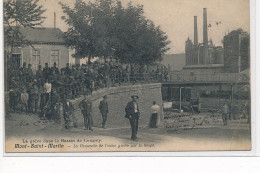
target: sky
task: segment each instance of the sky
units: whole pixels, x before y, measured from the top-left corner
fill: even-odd
[[[207,8],[208,18],[208,24],[211,24],[211,27],[208,27],[208,38],[213,40],[214,44],[217,46],[222,46],[222,40],[224,35],[235,29],[241,28],[249,33],[250,29],[249,6],[250,8],[249,0],[121,0],[123,4],[127,4],[130,1],[135,5],[139,4],[144,6],[144,15],[158,26],[167,34],[171,44],[169,45],[170,49],[167,53],[172,54],[184,53],[185,49],[185,42],[189,36],[193,40],[194,21],[194,16],[197,16],[198,24],[198,38],[200,44],[203,40],[202,36],[203,28],[203,8]],[[58,3],[61,1],[66,4],[73,6],[75,0],[40,0],[40,2],[47,10],[44,15],[47,17],[42,25],[45,27],[54,27],[54,12],[56,12],[56,27],[60,28],[62,31],[66,31],[67,27],[65,23],[60,18],[64,15],[60,6]],[[216,22],[222,22],[217,26]]]

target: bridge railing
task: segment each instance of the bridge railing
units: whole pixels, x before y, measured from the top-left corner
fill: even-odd
[[[238,83],[243,82],[248,83],[249,81],[248,77],[244,74],[234,73],[208,74],[175,74],[171,73],[169,77],[168,83],[169,82],[181,82],[185,83],[190,82],[223,82],[234,83]]]
[[[250,79],[247,79],[245,75],[239,74],[233,74],[229,73],[217,74],[175,74],[171,73],[170,75],[166,75],[159,73],[134,73],[136,74],[118,75],[109,76],[106,78],[100,78],[89,80],[83,80],[79,83],[75,83],[64,85],[60,87],[61,92],[67,94],[65,95],[70,95],[71,99],[83,94],[84,93],[90,93],[95,90],[98,90],[104,88],[118,86],[133,85],[145,83],[201,83],[206,82],[204,83],[210,82],[214,83],[215,82],[236,83],[243,82],[248,83]]]

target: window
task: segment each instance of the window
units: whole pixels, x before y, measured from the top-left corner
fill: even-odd
[[[54,62],[56,62],[56,66],[59,67],[59,50],[53,50],[52,49],[51,54],[50,66],[53,66]]]
[[[40,49],[32,49],[32,57],[31,61],[32,69],[33,69],[37,70],[38,68],[39,63],[40,65]]]

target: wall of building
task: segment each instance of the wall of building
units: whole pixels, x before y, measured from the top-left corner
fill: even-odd
[[[225,72],[232,73],[238,73],[249,68],[250,64],[250,48],[249,44],[250,40],[249,39],[249,35],[245,33],[240,33],[243,31],[241,31],[235,30],[237,31],[233,31],[229,34],[225,36],[224,37],[224,58]]]
[[[40,44],[37,44],[33,45],[35,49],[39,49],[40,51],[40,59],[38,63],[39,64],[41,64],[44,68],[44,64],[47,63],[48,63],[50,67],[54,65],[49,63],[51,63],[51,51],[54,50],[59,50],[59,68],[62,68],[66,66],[66,63],[69,63],[69,50],[63,45],[56,45]],[[22,60],[21,64],[24,62],[32,64],[33,63],[32,56],[33,49],[31,46],[27,46],[27,47],[22,48]],[[35,70],[36,64],[35,64],[31,66],[35,68],[32,69]],[[38,64],[37,67],[38,69]]]
[[[142,85],[135,85],[129,86],[113,87],[93,92],[92,96],[88,97],[93,101],[93,117],[94,127],[101,127],[101,115],[98,108],[99,104],[105,94],[108,96],[108,101],[109,111],[107,123],[107,127],[109,128],[126,127],[130,127],[129,120],[125,118],[125,107],[128,102],[131,101],[131,95],[138,95],[139,97],[138,101],[140,112],[139,126],[148,126],[149,120],[150,120],[152,101],[156,101],[158,105],[162,108],[161,84],[144,84]],[[72,101],[75,109],[74,114],[76,117],[79,128],[84,127],[84,123],[83,117],[80,110],[78,106],[83,97],[77,99]],[[160,121],[163,122],[163,110],[161,110],[162,113],[160,117]],[[163,123],[160,124],[163,125]]]

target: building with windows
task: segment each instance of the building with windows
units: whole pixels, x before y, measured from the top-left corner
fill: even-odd
[[[31,42],[31,45],[25,47],[15,48],[12,55],[16,59],[18,66],[22,66],[23,62],[26,62],[26,64],[31,64],[34,71],[38,69],[38,65],[40,65],[44,66],[45,62],[49,64],[49,66],[53,66],[54,62],[56,62],[58,68],[62,68],[66,66],[66,63],[69,63],[69,51],[67,47],[66,48],[65,43],[62,37],[62,31],[58,28],[31,28],[27,27],[25,28],[21,28],[20,30],[24,37]]]

